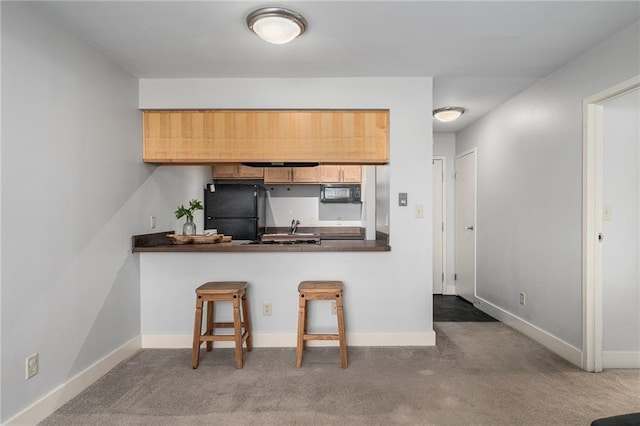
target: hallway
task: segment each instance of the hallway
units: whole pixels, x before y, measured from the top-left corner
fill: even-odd
[[[470,303],[462,298],[454,295],[433,295],[433,310],[434,314],[433,321],[436,322],[493,322],[498,320],[476,308]]]

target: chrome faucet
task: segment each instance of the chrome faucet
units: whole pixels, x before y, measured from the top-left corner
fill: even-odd
[[[297,230],[297,226],[301,223],[299,222],[301,221],[294,219],[291,221],[290,234],[295,234]]]

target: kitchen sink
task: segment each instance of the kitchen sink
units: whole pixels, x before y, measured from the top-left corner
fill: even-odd
[[[314,237],[319,236],[319,234],[313,233],[274,233],[272,234],[263,234],[263,237]]]
[[[295,245],[316,244],[320,244],[320,241],[312,240],[299,240],[281,241],[277,241],[270,240],[266,241],[251,241],[242,244],[247,245]]]
[[[320,242],[320,234],[314,233],[276,233],[272,234],[263,234],[260,239],[262,243],[296,244],[312,243],[319,244]]]

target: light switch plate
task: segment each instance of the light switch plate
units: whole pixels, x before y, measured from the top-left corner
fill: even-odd
[[[407,206],[408,204],[408,195],[405,191],[404,193],[399,193],[398,204],[400,206]]]

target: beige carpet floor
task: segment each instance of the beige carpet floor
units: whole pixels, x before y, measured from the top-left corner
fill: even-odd
[[[337,347],[312,347],[307,349],[302,369],[295,369],[295,348],[259,348],[246,354],[244,369],[235,370],[233,349],[215,349],[210,353],[202,352],[200,367],[196,370],[191,369],[191,354],[189,349],[168,350],[144,349],[122,363],[43,422],[47,425],[278,425],[286,424],[325,425],[588,425],[593,419],[640,411],[640,370],[610,370],[597,374],[582,371],[528,338],[498,322],[480,323],[436,322],[437,347],[349,348],[349,368],[341,369]]]

